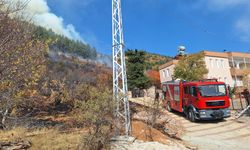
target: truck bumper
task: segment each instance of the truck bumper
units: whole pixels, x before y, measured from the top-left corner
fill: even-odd
[[[215,109],[201,110],[197,110],[196,114],[195,112],[196,116],[196,119],[204,120],[209,119],[220,119],[230,117],[231,114],[229,109],[227,108],[223,109]]]

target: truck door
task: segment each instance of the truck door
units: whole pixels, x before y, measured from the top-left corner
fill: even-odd
[[[174,85],[174,98],[173,96],[174,99],[173,104],[173,108],[178,111],[181,112],[182,112],[182,106],[181,93],[180,92],[181,90],[179,85]]]
[[[184,87],[183,94],[183,107],[188,106],[188,105],[190,102],[189,103],[190,97],[190,89],[188,85],[184,85],[183,89]]]
[[[189,100],[191,104],[197,108],[197,105],[198,93],[197,94],[198,91],[196,86],[191,86],[190,89],[190,99]]]

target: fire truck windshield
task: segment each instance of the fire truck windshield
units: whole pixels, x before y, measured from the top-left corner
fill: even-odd
[[[203,97],[207,97],[220,96],[225,96],[226,94],[226,86],[222,84],[220,85],[206,85],[198,86],[199,91],[201,96]]]

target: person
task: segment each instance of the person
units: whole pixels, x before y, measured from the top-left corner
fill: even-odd
[[[156,90],[155,96],[155,100],[159,101],[159,97],[160,95],[158,94],[161,94],[157,91]]]
[[[242,93],[246,101],[248,107],[250,104],[250,94],[248,90],[249,89],[244,89],[244,91]]]

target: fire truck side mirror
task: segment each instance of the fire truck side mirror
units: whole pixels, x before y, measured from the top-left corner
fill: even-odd
[[[230,96],[231,87],[229,85],[226,85],[227,88],[226,89],[227,96],[231,97]]]

